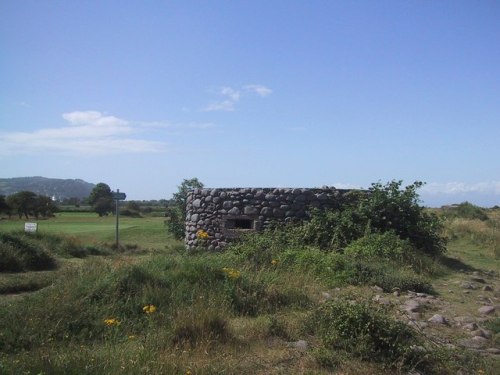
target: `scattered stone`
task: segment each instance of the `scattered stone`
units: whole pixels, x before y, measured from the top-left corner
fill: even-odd
[[[499,355],[500,355],[500,349],[496,348],[488,348],[484,350],[486,352],[490,354]]]
[[[483,330],[479,329],[478,329],[476,330],[475,330],[471,332],[470,332],[472,337],[477,336],[486,338],[486,336],[484,334]]]
[[[469,278],[473,281],[484,284],[487,282],[484,279],[484,278],[476,276],[472,276]]]
[[[407,324],[412,327],[414,327],[418,329],[422,329],[428,327],[428,323],[414,320],[409,320]]]
[[[394,296],[399,297],[400,295],[400,291],[399,290],[395,290],[393,293]]]
[[[480,349],[484,348],[487,344],[488,340],[483,337],[479,336],[475,336],[470,339],[463,339],[458,341],[459,345],[466,348],[475,349]]]
[[[469,290],[473,290],[477,289],[477,287],[474,283],[468,282],[462,282],[460,285],[461,288]]]
[[[308,349],[308,345],[307,341],[303,340],[299,340],[295,342],[287,342],[287,345],[292,348],[298,349],[300,351],[305,351]]]
[[[449,324],[446,318],[439,314],[436,314],[429,318],[428,321],[429,322],[436,324],[440,324],[447,325]]]
[[[392,302],[389,299],[382,297],[379,295],[375,295],[372,300],[375,302],[378,302],[379,304],[388,305]]]
[[[473,323],[468,323],[463,326],[463,328],[467,330],[474,331],[478,329],[478,328],[477,324],[472,322]]]
[[[378,293],[383,293],[384,290],[382,290],[384,289],[376,285],[375,285],[371,287],[372,290]]]
[[[495,311],[495,307],[493,306],[484,306],[480,308],[479,307],[478,311],[480,314],[487,315],[493,314]]]
[[[435,296],[425,293],[416,293],[416,296],[422,298],[435,299]]]
[[[416,312],[420,311],[422,307],[420,303],[417,301],[413,299],[408,299],[410,300],[407,300],[403,308],[406,311],[411,313],[412,312]]]
[[[332,299],[332,295],[330,293],[326,292],[322,292],[321,295],[323,301],[326,301]]]

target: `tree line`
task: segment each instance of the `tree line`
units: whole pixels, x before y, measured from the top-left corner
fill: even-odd
[[[7,196],[0,195],[0,213],[7,214],[10,218],[14,215],[18,215],[20,219],[24,216],[27,220],[31,216],[36,218],[43,217],[52,217],[57,210],[57,204],[49,197],[35,194],[34,192],[28,191],[23,191]]]
[[[10,218],[17,215],[20,219],[24,217],[28,219],[31,217],[38,218],[42,217],[45,218],[53,216],[58,210],[58,202],[54,201],[49,196],[39,195],[30,191],[21,191],[8,196],[0,195],[0,214],[6,214]],[[87,204],[91,206],[93,211],[101,217],[106,216],[115,211],[115,202],[112,196],[111,188],[105,183],[101,183],[96,184],[87,199],[70,198],[66,199],[59,203],[66,205],[73,205],[79,207],[80,204]],[[142,212],[148,213],[153,211],[153,207],[160,205],[165,207],[169,204],[168,200],[150,201],[128,201],[121,214],[125,216],[140,217]]]

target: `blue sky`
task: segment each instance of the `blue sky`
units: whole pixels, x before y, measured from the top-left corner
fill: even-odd
[[[0,177],[41,176],[59,178],[80,178],[90,182],[104,182],[127,193],[129,199],[169,199],[184,178],[198,177],[208,187],[314,187],[326,185],[341,187],[369,187],[372,182],[395,180],[428,182],[420,191],[424,204],[433,206],[467,200],[486,207],[500,203],[500,1],[259,1],[54,1],[4,0],[0,4]]]

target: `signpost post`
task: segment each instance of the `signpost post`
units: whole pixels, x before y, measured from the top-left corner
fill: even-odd
[[[116,203],[116,233],[115,237],[116,241],[116,248],[118,251],[119,247],[119,201],[121,200],[125,200],[126,198],[126,194],[122,192],[120,192],[118,188],[116,192],[111,192],[112,196],[112,199],[114,199]]]

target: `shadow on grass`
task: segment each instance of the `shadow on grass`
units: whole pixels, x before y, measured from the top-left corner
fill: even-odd
[[[446,267],[454,271],[465,271],[467,272],[478,271],[480,270],[467,264],[461,261],[460,259],[448,257],[446,256],[442,256],[440,260],[441,263]]]

